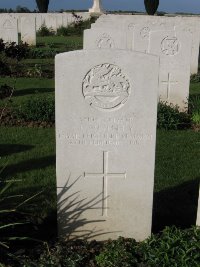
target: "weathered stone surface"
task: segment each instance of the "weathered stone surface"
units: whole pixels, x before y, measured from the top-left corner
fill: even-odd
[[[150,33],[150,39],[149,52],[152,54],[157,54],[160,58],[160,63],[159,86],[159,96],[160,100],[166,102],[171,103],[178,106],[183,111],[187,109],[188,104],[190,77],[190,67],[191,45],[191,34],[187,32],[179,31],[156,31]]]
[[[124,50],[84,50],[56,55],[56,139],[58,203],[58,223],[60,236],[67,238],[80,237],[90,239],[104,240],[108,238],[115,238],[119,236],[132,237],[138,240],[143,240],[151,234],[152,206],[154,178],[154,170],[157,106],[159,59],[155,56]]]
[[[1,38],[6,42],[16,42],[18,45],[18,22],[17,20],[14,16],[7,14],[0,16],[0,38]]]
[[[132,15],[102,15],[97,21],[97,22],[92,25],[92,29],[97,29],[102,28],[106,29],[108,28],[117,29],[130,32],[131,27],[135,35],[135,29],[137,34],[137,30],[141,24],[145,27],[147,27],[151,30],[155,31],[156,30],[168,30],[187,31],[191,33],[192,45],[190,64],[191,69],[190,70],[191,74],[194,74],[198,72],[199,45],[200,45],[200,16],[180,16],[168,17],[160,16]],[[146,51],[142,47],[144,46],[142,42],[141,51]],[[140,47],[139,43],[138,47]],[[137,46],[137,42],[136,45]]]
[[[21,17],[21,41],[28,44],[29,45],[36,45],[36,21],[35,17],[31,16],[24,16],[26,17]]]

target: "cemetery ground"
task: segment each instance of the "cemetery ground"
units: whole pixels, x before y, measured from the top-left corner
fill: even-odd
[[[26,59],[18,61],[13,60],[11,72],[15,75],[1,77],[0,86],[7,85],[8,94],[3,96],[7,91],[3,89],[0,104],[1,110],[0,147],[1,155],[0,162],[1,170],[0,174],[1,180],[15,181],[2,197],[9,197],[9,206],[7,200],[1,203],[0,211],[4,209],[12,209],[12,205],[19,204],[20,212],[6,217],[4,225],[21,222],[28,219],[31,223],[20,226],[16,225],[4,233],[9,236],[25,236],[36,240],[19,240],[11,244],[11,251],[15,256],[15,261],[3,258],[9,266],[65,266],[125,266],[192,266],[200,266],[200,256],[196,254],[197,244],[200,245],[200,234],[199,229],[191,229],[191,224],[195,226],[200,174],[199,169],[200,147],[200,133],[188,125],[182,129],[176,129],[176,116],[170,121],[170,114],[167,118],[172,125],[171,130],[158,129],[157,134],[153,220],[153,232],[158,233],[167,226],[175,226],[184,229],[190,228],[182,231],[173,227],[165,229],[163,234],[154,236],[145,243],[138,244],[134,241],[121,238],[116,241],[103,243],[78,241],[69,245],[58,243],[51,248],[52,243],[56,236],[56,192],[55,151],[54,104],[54,55],[58,53],[82,48],[82,36],[46,36],[37,38],[37,47],[31,48]],[[200,80],[198,74],[191,81],[190,94],[197,102],[200,97]],[[45,244],[41,244],[38,240],[49,241],[50,250]],[[37,252],[31,252],[23,246],[30,248],[37,247]],[[31,261],[26,255],[28,250],[31,255]],[[43,254],[39,260],[39,253]]]

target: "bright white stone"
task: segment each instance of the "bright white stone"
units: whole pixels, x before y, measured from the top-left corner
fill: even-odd
[[[115,238],[119,236],[132,237],[138,240],[143,240],[151,234],[152,209],[154,178],[154,169],[156,130],[157,104],[159,61],[158,57],[141,53],[123,50],[84,50],[56,55],[56,139],[58,203],[58,215],[59,235],[66,238],[80,237],[90,239],[104,240],[108,238]]]
[[[28,44],[29,45],[36,45],[36,21],[35,17],[27,16],[25,17],[21,17],[21,41]]]
[[[100,29],[102,28],[98,29],[90,30],[85,30],[84,33],[84,49],[127,49],[126,42],[125,42],[127,35],[128,34],[124,31],[121,31],[109,28],[105,29]]]
[[[146,27],[153,26],[152,30],[159,30],[159,26],[160,24],[160,29],[165,30],[173,30],[174,28],[177,30],[188,31],[193,35],[191,36],[192,42],[192,46],[190,62],[191,69],[190,70],[191,74],[194,74],[198,72],[199,45],[200,45],[200,16],[193,16],[189,17],[189,16],[184,17],[182,16],[168,17],[160,16],[132,15],[102,15],[97,21],[97,22],[92,25],[92,29],[102,28],[107,29],[107,28],[120,29],[126,30],[129,28],[128,24],[137,26],[135,29],[141,25],[143,25],[147,23]],[[146,49],[142,49],[143,45],[140,41],[137,47],[140,47],[142,52]],[[133,26],[133,31],[135,31],[134,28]],[[157,27],[157,29],[154,28]]]
[[[7,14],[0,16],[0,38],[1,38],[6,42],[16,42],[18,45],[18,22],[17,20],[14,16]]]
[[[55,31],[57,30],[57,19],[55,14],[44,14],[43,16],[45,20],[45,24],[47,28],[52,30]]]
[[[191,45],[192,45],[191,38],[191,34],[187,32],[177,31],[156,31],[150,33],[150,39],[149,52],[152,54],[157,54],[160,58],[160,63],[159,86],[159,96],[160,100],[166,102],[171,103],[180,107],[183,111],[187,109],[187,104],[189,95],[190,73],[190,67]]]

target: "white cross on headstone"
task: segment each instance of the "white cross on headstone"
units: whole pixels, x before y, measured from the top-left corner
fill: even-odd
[[[167,100],[169,100],[170,99],[171,85],[176,84],[179,82],[177,81],[172,81],[171,77],[171,73],[168,73],[168,77],[167,81],[162,81],[162,84],[166,84],[167,86]]]
[[[114,178],[120,178],[125,179],[126,177],[126,172],[122,173],[108,173],[108,160],[109,152],[107,151],[103,151],[103,173],[84,173],[84,178],[92,178],[90,177],[99,178],[103,178],[102,195],[102,216],[107,216],[107,211],[108,207],[107,203],[108,197],[108,184],[107,186],[108,179],[109,177]]]
[[[89,8],[89,13],[102,14],[104,13],[104,11],[102,7],[102,3],[101,0],[94,0],[93,6],[90,10]]]

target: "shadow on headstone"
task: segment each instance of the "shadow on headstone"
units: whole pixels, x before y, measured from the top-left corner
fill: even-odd
[[[58,220],[59,238],[67,240],[86,239],[84,240],[90,239],[94,239],[99,236],[106,235],[114,232],[104,232],[102,224],[102,230],[96,230],[94,226],[95,223],[103,223],[106,219],[98,220],[99,219],[93,220],[88,220],[81,215],[90,210],[101,210],[102,198],[102,192],[98,195],[91,199],[83,198],[82,200],[80,192],[76,192],[70,193],[70,189],[81,179],[81,175],[70,185],[70,177],[63,188],[61,188],[57,195],[58,207]],[[81,230],[81,226],[82,227],[87,224],[91,224],[91,230]]]
[[[198,203],[199,188],[199,184],[200,178],[196,178],[195,180],[186,182],[179,186],[160,191],[154,193],[153,217],[152,228],[152,233],[156,233],[162,230],[167,226],[175,225],[175,226],[183,229],[188,228],[196,224],[197,207]]]

